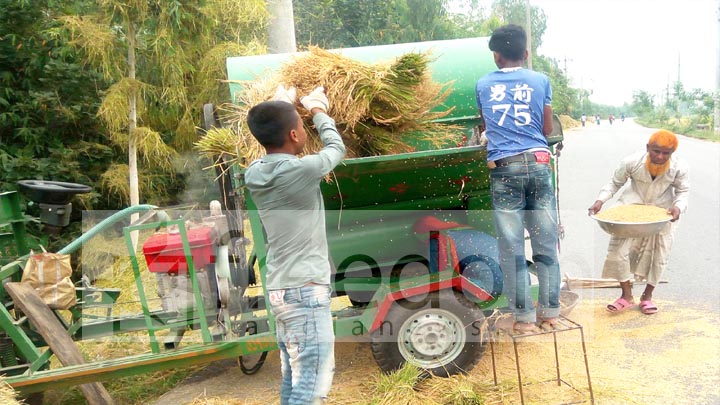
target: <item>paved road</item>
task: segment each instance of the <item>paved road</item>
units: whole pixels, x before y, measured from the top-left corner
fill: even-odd
[[[559,176],[561,218],[566,230],[566,236],[561,245],[561,271],[571,276],[584,277],[600,277],[604,258],[609,238],[587,215],[587,209],[594,201],[600,187],[608,181],[621,158],[635,151],[644,149],[652,130],[638,125],[628,119],[624,122],[617,121],[611,126],[605,120],[599,125],[587,123],[587,127],[567,131],[564,149],[559,161]],[[668,267],[663,277],[670,282],[657,287],[655,296],[659,299],[668,299],[706,308],[718,312],[720,305],[720,239],[720,144],[681,136],[676,155],[689,161],[691,169],[691,191],[688,211],[681,217]],[[605,293],[614,295],[618,292],[613,289]],[[641,292],[640,287],[636,287],[636,295]]]

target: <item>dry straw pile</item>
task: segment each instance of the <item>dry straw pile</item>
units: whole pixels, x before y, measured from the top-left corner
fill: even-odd
[[[348,158],[409,152],[413,148],[405,142],[406,138],[442,145],[457,137],[454,126],[432,122],[448,115],[453,109],[444,107],[443,103],[451,91],[451,83],[440,84],[431,80],[428,66],[431,60],[428,53],[407,53],[392,61],[375,64],[368,64],[312,46],[308,52],[294,57],[272,76],[243,83],[243,91],[236,95],[235,103],[221,106],[221,118],[230,128],[209,131],[196,145],[197,150],[214,159],[222,155],[226,160],[236,160],[242,167],[264,154],[264,150],[251,135],[246,124],[246,116],[250,108],[260,102],[271,99],[278,85],[297,87],[298,95],[306,95],[318,86],[323,86],[330,102],[329,115],[335,119],[348,151]],[[318,138],[311,135],[306,152],[312,153],[322,148]],[[310,113],[297,104],[307,129],[313,128]]]
[[[0,403],[8,405],[13,405],[17,404],[19,405],[20,403],[17,398],[17,393],[0,377]]]

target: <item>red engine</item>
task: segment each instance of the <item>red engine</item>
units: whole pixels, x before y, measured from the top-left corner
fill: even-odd
[[[181,237],[179,233],[158,233],[147,239],[143,246],[143,252],[148,265],[149,271],[157,273],[165,273],[186,274],[188,268]],[[215,263],[216,257],[212,235],[213,227],[204,226],[187,230],[188,243],[191,250],[192,260],[196,271],[211,263]]]

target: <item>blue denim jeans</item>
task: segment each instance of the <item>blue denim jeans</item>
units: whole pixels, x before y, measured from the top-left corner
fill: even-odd
[[[282,380],[281,389],[281,404],[321,404],[326,399],[331,386],[335,368],[334,355],[334,338],[333,323],[330,308],[330,297],[331,291],[328,285],[311,284],[298,288],[270,291],[270,308],[275,317],[278,345],[280,352]]]
[[[552,183],[552,170],[549,164],[517,162],[491,170],[491,185],[493,212],[500,255],[500,264],[504,277],[504,291],[517,322],[536,322],[537,318],[550,318],[559,316],[560,308],[559,298],[560,280],[560,272],[557,255],[558,233],[558,226],[555,195]],[[529,269],[526,263],[524,229],[528,230],[531,243],[533,265],[536,269],[539,282],[539,292],[537,312],[530,291]]]

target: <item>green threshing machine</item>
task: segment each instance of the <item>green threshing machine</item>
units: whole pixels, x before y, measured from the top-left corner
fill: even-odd
[[[263,231],[255,206],[243,186],[242,171],[230,167],[230,175],[219,181],[223,203],[214,203],[204,215],[177,215],[150,205],[131,207],[104,219],[58,253],[72,253],[97,234],[134,214],[145,214],[123,229],[143,312],[130,316],[112,314],[120,290],[81,285],[76,288],[77,304],[68,311],[52,311],[53,316],[44,316],[23,294],[33,295],[18,287],[29,253],[20,198],[16,192],[0,193],[1,258],[0,315],[0,371],[11,386],[26,394],[63,386],[82,385],[134,374],[237,357],[244,372],[251,374],[261,366],[267,352],[276,349],[274,317],[265,307],[266,290],[248,287],[255,283],[255,268],[260,272],[259,286],[265,278],[266,247]],[[487,340],[482,325],[488,313],[507,304],[497,284],[499,268],[491,256],[477,251],[477,261],[484,263],[485,277],[469,277],[454,260],[443,232],[414,233],[413,224],[424,215],[461,223],[478,232],[494,233],[484,146],[458,146],[434,150],[419,145],[417,152],[346,160],[334,170],[333,181],[322,185],[333,274],[333,311],[337,341],[362,335],[369,342],[379,367],[388,372],[409,361],[435,374],[448,375],[470,370],[481,357]],[[476,79],[496,68],[485,38],[468,39],[343,49],[341,54],[366,62],[389,60],[409,52],[432,52],[432,79],[442,83],[453,81],[453,91],[445,104],[455,108],[443,121],[460,126],[457,144],[464,144],[479,122],[474,93]],[[65,355],[74,351],[72,341],[100,338],[145,330],[149,347],[143,354],[93,362]],[[62,227],[73,194],[87,191],[75,184],[32,180],[21,186],[28,198],[41,204],[45,224]],[[239,91],[239,83],[279,67],[291,54],[229,58],[227,64],[232,92]],[[142,279],[147,271],[155,274],[157,297],[147,293]],[[212,106],[206,106],[205,127],[221,125],[213,116]],[[243,222],[249,219],[253,249],[246,249],[250,239],[244,237]],[[143,254],[138,256],[132,237],[139,233]],[[49,367],[52,354],[61,359],[62,367]],[[200,337],[190,342],[182,336],[190,329]],[[561,130],[551,139],[556,148],[562,137]]]

